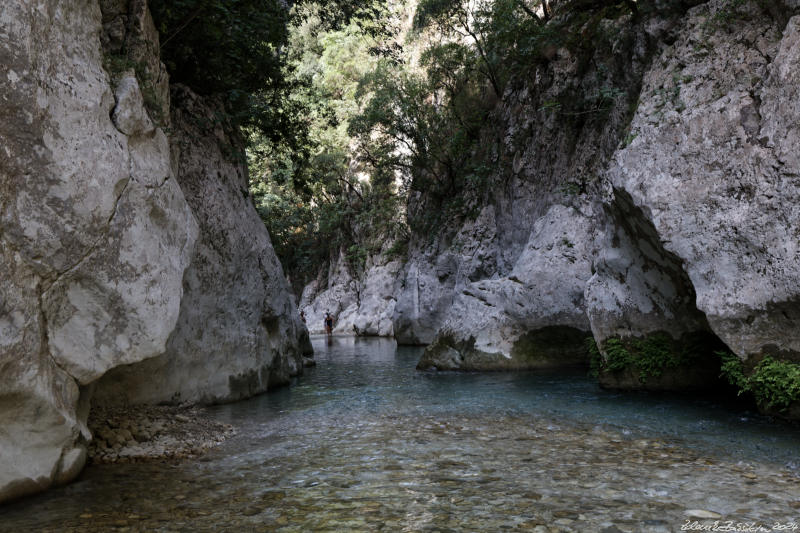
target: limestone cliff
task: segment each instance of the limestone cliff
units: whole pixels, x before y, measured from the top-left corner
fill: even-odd
[[[716,28],[707,23],[726,4],[712,2],[691,10],[675,42],[663,50],[645,78],[641,100],[631,127],[632,142],[613,156],[606,175],[611,191],[605,202],[613,212],[621,206],[640,223],[649,226],[685,281],[673,284],[685,296],[690,287],[699,316],[728,347],[742,359],[758,358],[768,353],[795,360],[800,359],[800,310],[797,305],[800,285],[800,217],[800,197],[798,145],[798,83],[800,79],[800,17],[794,17],[784,25],[765,16],[739,22],[734,32]],[[608,301],[609,281],[620,269],[609,260],[590,286],[590,313],[596,338],[627,334],[628,325],[609,317],[630,314],[652,318],[648,326],[637,325],[638,334],[664,327],[665,321],[645,306]],[[686,314],[675,308],[667,325],[686,320]],[[639,245],[638,253],[647,253],[647,247]],[[643,269],[642,263],[634,259],[635,268]]]
[[[400,343],[429,344],[419,367],[446,369],[520,369],[586,362],[591,350],[583,341],[593,337],[599,348],[601,384],[623,388],[677,389],[710,387],[719,377],[719,360],[713,352],[728,349],[751,367],[766,355],[799,362],[800,240],[798,182],[798,93],[800,68],[800,4],[794,0],[766,3],[715,0],[659,3],[645,14],[594,21],[604,37],[582,54],[564,48],[556,50],[528,76],[513,79],[484,129],[485,146],[500,145],[488,152],[486,164],[494,169],[491,192],[474,217],[448,221],[435,235],[414,234],[393,295],[393,333]],[[423,195],[410,198],[408,214],[437,208]],[[342,285],[331,284],[326,294],[335,293]],[[604,103],[592,95],[610,95]]]
[[[515,177],[494,180],[504,185],[477,221],[464,223],[455,239],[412,253],[406,271],[406,293],[398,296],[395,330],[400,341],[433,342],[421,360],[420,367],[479,369],[539,367],[586,358],[577,342],[581,332],[590,329],[606,362],[612,345],[629,359],[627,369],[601,369],[600,382],[613,387],[663,389],[709,387],[720,373],[714,350],[729,349],[744,361],[757,361],[767,354],[798,361],[798,222],[797,157],[797,84],[800,74],[797,6],[789,3],[776,4],[771,15],[754,5],[739,6],[712,0],[677,16],[659,16],[638,22],[604,21],[616,36],[612,63],[607,50],[595,49],[595,64],[605,63],[611,85],[625,89],[606,119],[582,122],[571,145],[557,135],[571,130],[568,120],[555,131],[541,111],[543,99],[527,96],[538,91],[564,91],[565,84],[580,82],[582,95],[591,91],[591,69],[582,75],[574,70],[575,59],[563,52],[520,91],[505,94],[506,108],[526,97],[514,110],[497,115],[509,138],[517,134],[521,122],[528,129],[521,150],[508,149],[497,161]],[[572,335],[553,336],[554,328],[572,328]],[[648,375],[653,356],[660,367]],[[499,212],[515,214],[504,221]]]
[[[300,309],[304,312],[309,330],[313,333],[324,333],[324,315],[329,312],[334,319],[334,333],[380,336],[390,336],[394,335],[393,320],[398,279],[398,274],[402,268],[402,263],[397,260],[388,260],[380,255],[368,258],[363,275],[354,274],[342,251],[337,259],[329,264],[327,271],[321,271],[317,278],[305,287],[300,302]]]
[[[144,1],[14,0],[0,4],[0,58],[5,68],[0,84],[0,273],[0,502],[73,479],[84,465],[89,434],[86,423],[93,388],[111,369],[155,358],[163,364],[151,386],[163,387],[156,393],[131,381],[125,396],[132,400],[156,400],[165,396],[193,400],[233,399],[260,391],[300,370],[299,356],[307,347],[305,330],[292,315],[292,298],[263,228],[241,191],[242,172],[215,152],[204,153],[200,147],[214,146],[216,130],[188,130],[190,106],[176,112],[177,135],[166,134],[170,118],[168,79],[158,56],[158,37]],[[237,314],[246,315],[238,332],[224,330]],[[226,292],[226,299],[201,306],[204,295]],[[247,244],[226,230],[234,224],[253,241]],[[201,329],[205,350],[193,350],[190,340]],[[234,337],[251,348],[238,361]],[[208,354],[216,354],[205,373],[186,369],[202,366]],[[230,268],[231,257],[248,257],[236,271]],[[228,315],[216,322],[206,319],[212,311]],[[100,387],[108,396],[123,397],[109,386]],[[224,188],[217,198],[202,193]],[[192,134],[188,149],[176,150]],[[221,382],[205,383],[211,372]],[[213,225],[226,223],[217,236]]]
[[[92,397],[104,405],[123,403],[212,402],[237,400],[289,382],[289,378],[301,372],[304,354],[312,352],[307,331],[303,326],[266,230],[248,196],[246,168],[241,162],[243,146],[238,137],[215,118],[225,115],[219,107],[208,104],[185,87],[176,85],[172,92],[172,128],[170,138],[176,179],[200,225],[200,235],[184,279],[179,318],[162,354],[136,364],[117,367],[108,372],[97,383]]]

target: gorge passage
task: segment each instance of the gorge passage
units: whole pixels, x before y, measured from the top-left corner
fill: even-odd
[[[209,480],[193,505],[174,503],[187,528],[204,516],[284,527],[425,528],[516,527],[674,529],[680,517],[790,520],[797,501],[794,467],[800,409],[800,5],[797,0],[622,1],[444,0],[365,2],[165,0],[8,0],[0,8],[0,274],[0,501],[10,501],[79,479],[76,485],[6,508],[24,525],[39,502],[56,513],[101,493],[126,473]],[[234,407],[209,407],[212,416],[233,421],[241,433],[203,463],[91,467],[81,479],[91,442],[90,415],[139,406],[211,406],[250,398],[269,390],[274,393]],[[156,516],[153,498],[128,507],[87,509],[90,523],[69,522],[76,528]],[[281,389],[314,365],[310,333],[320,333],[326,312],[334,316],[334,338],[313,340],[321,364],[294,389]],[[662,398],[641,392],[680,392],[667,405],[683,421],[650,426]],[[378,380],[374,395],[360,382],[316,390],[314,383],[343,379],[341,372]],[[560,374],[440,374],[411,371],[426,370],[565,372]],[[545,468],[556,449],[577,467]],[[224,499],[241,503],[241,517],[213,507]],[[746,411],[717,411],[737,397]],[[637,469],[655,478],[633,489]],[[577,495],[590,499],[584,510],[566,504]],[[169,480],[169,497],[192,498]],[[346,447],[345,454],[326,467],[325,458]],[[259,475],[277,487],[254,489]],[[353,488],[348,504],[336,492]],[[262,500],[244,503],[253,489]]]

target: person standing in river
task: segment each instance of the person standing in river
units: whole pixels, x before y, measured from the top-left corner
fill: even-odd
[[[331,335],[334,322],[334,320],[330,313],[326,311],[324,322],[325,326],[325,330],[327,335]]]

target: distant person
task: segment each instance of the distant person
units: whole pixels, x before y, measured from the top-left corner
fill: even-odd
[[[325,326],[325,330],[327,335],[331,335],[334,323],[334,320],[330,313],[326,311],[324,322]]]
[[[305,325],[306,322],[306,319],[304,311],[301,310],[300,313],[300,317],[302,321]]]

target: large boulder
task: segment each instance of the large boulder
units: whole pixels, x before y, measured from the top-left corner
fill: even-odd
[[[767,354],[800,361],[800,203],[800,158],[797,151],[800,129],[800,17],[791,18],[785,28],[768,17],[716,0],[691,9],[675,42],[664,50],[645,77],[641,100],[631,127],[633,141],[614,156],[607,174],[616,198],[631,203],[630,216],[653,228],[657,243],[687,277],[681,285],[690,284],[697,300],[671,309],[662,329],[669,329],[680,321],[699,323],[700,315],[692,309],[695,305],[713,331],[740,359],[757,359]],[[618,316],[637,314],[634,307],[621,300],[616,304],[596,290],[599,283],[611,287],[607,281],[595,280],[592,298],[607,310],[593,313],[593,328],[601,341],[615,329],[608,326],[607,311],[615,307]],[[647,252],[648,240],[633,241],[633,253]],[[614,265],[598,270],[601,277],[620,269]],[[738,18],[735,25],[725,24],[732,11]],[[684,331],[698,326],[683,324]]]
[[[95,400],[105,405],[117,403],[198,402],[206,403],[237,400],[289,382],[290,377],[302,372],[304,355],[312,352],[305,326],[301,322],[293,296],[270,242],[268,233],[249,197],[246,167],[242,162],[243,144],[230,128],[216,120],[222,110],[195,95],[187,87],[175,86],[172,95],[172,125],[171,142],[176,178],[200,225],[200,236],[183,280],[184,294],[177,323],[161,355],[136,364],[115,368],[98,381],[94,393]]]
[[[85,442],[91,438],[85,425],[88,402],[87,385],[115,366],[134,363],[162,353],[179,315],[183,278],[198,232],[196,221],[172,173],[164,134],[137,101],[137,79],[127,77],[124,97],[115,98],[115,82],[103,66],[101,9],[95,2],[16,0],[0,5],[0,57],[6,69],[0,81],[2,162],[0,180],[0,269],[3,273],[0,295],[0,500],[10,499],[75,477],[85,461]],[[111,117],[122,117],[132,105],[139,120],[121,121],[132,126],[120,128]],[[141,16],[139,23],[153,26],[149,16]],[[132,31],[143,31],[133,23]]]

